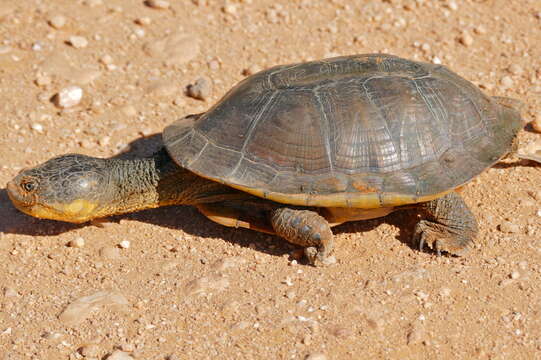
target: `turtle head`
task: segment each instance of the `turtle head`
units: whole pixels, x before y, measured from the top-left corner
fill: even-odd
[[[25,213],[35,217],[79,223],[98,217],[107,194],[109,176],[109,172],[106,160],[77,154],[68,154],[51,159],[42,164],[30,169],[23,170],[7,184],[8,195],[16,208]]]

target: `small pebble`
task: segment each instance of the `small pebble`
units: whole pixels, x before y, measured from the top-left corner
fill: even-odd
[[[103,4],[103,0],[85,0],[85,5],[92,7],[98,6]]]
[[[135,21],[136,24],[141,25],[147,25],[151,24],[151,19],[148,17],[140,17],[142,18],[137,18]]]
[[[214,70],[218,70],[220,68],[220,64],[219,61],[215,60],[212,60],[208,62],[208,65],[209,69]]]
[[[126,240],[124,240],[119,243],[119,246],[124,249],[128,249],[130,246],[130,241]]]
[[[253,64],[247,68],[245,68],[242,72],[243,75],[245,76],[249,76],[254,74],[262,70],[261,69],[258,65]]]
[[[80,237],[78,237],[68,242],[68,245],[69,247],[80,248],[84,247],[85,243],[85,242],[84,238]]]
[[[295,292],[290,290],[291,291],[287,291],[286,293],[286,297],[289,299],[291,299],[295,298],[296,295]]]
[[[458,10],[458,6],[456,2],[452,0],[446,3],[446,6],[450,9],[454,11]]]
[[[450,295],[451,293],[451,289],[447,288],[443,288],[440,290],[440,294],[442,297],[446,297]]]
[[[222,11],[227,14],[233,15],[236,14],[237,8],[238,7],[234,4],[226,4],[226,5],[222,7]]]
[[[41,337],[47,340],[53,341],[61,339],[63,336],[63,334],[62,333],[54,332],[46,332],[42,334]]]
[[[212,84],[211,80],[205,77],[201,77],[196,80],[194,84],[189,85],[187,88],[187,95],[193,98],[205,101],[211,96],[212,90]]]
[[[100,57],[99,61],[103,64],[107,65],[112,63],[113,61],[112,57],[110,55],[106,54],[101,57]]]
[[[16,290],[12,288],[6,287],[4,290],[4,296],[7,297],[16,297],[18,295]]]
[[[65,26],[65,25],[67,21],[65,17],[61,15],[54,15],[50,17],[48,21],[49,25],[56,29],[60,29]]]
[[[59,91],[59,92],[55,97],[55,102],[58,107],[63,108],[69,108],[75,106],[79,104],[81,100],[83,95],[83,91],[80,87],[76,86],[69,86]]]
[[[486,28],[482,25],[480,25],[474,28],[474,32],[479,35],[485,34],[487,32]]]
[[[515,280],[519,278],[520,277],[520,273],[518,271],[514,271],[510,274],[510,278],[512,279],[516,279]]]
[[[98,145],[103,146],[107,146],[110,142],[110,138],[109,136],[105,136],[98,139]]]
[[[144,3],[148,6],[152,8],[159,9],[166,9],[170,7],[170,3],[168,1],[162,0],[148,0]]]
[[[51,77],[45,74],[38,74],[36,77],[35,83],[39,86],[45,86],[50,85],[52,81]]]
[[[520,227],[516,224],[513,223],[509,221],[504,221],[499,225],[499,229],[501,232],[508,233],[517,233],[520,231]]]
[[[84,48],[88,45],[88,41],[85,37],[79,36],[70,36],[69,38],[69,42],[73,47],[78,48]]]
[[[134,358],[127,353],[119,350],[117,350],[107,357],[106,356],[106,360],[133,360]]]
[[[133,352],[135,349],[134,345],[133,345],[129,343],[124,343],[119,346],[119,348],[120,350],[126,352]]]
[[[523,74],[523,70],[521,66],[517,64],[512,64],[508,67],[508,71],[512,74],[515,75],[519,75]]]
[[[90,358],[98,358],[100,354],[101,350],[99,346],[95,344],[90,344],[82,346],[79,350],[79,353],[85,357]]]
[[[33,123],[31,126],[32,130],[37,131],[35,132],[42,133],[43,131],[43,125],[42,125],[38,123]]]
[[[472,45],[473,43],[473,37],[468,33],[464,32],[458,39],[460,43],[467,47]]]
[[[308,354],[305,358],[305,360],[327,360],[327,358],[325,354],[321,353],[315,353],[311,354]]]
[[[513,86],[513,79],[509,76],[505,76],[501,79],[501,83],[504,88],[509,88]]]

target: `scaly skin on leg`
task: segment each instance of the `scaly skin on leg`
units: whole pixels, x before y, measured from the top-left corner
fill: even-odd
[[[334,243],[333,234],[327,220],[314,211],[306,210],[296,210],[288,208],[279,208],[271,212],[271,223],[277,235],[292,243],[305,247],[305,255],[311,264],[318,265],[323,265],[327,264],[329,256],[333,249]]]
[[[477,223],[473,215],[461,197],[457,193],[453,192],[445,196],[421,205],[423,211],[426,215],[425,219],[420,221],[415,227],[414,240],[419,242],[419,247],[422,252],[425,242],[431,248],[437,251],[439,256],[442,250],[455,255],[464,255],[468,250],[469,245],[473,242],[478,232]]]

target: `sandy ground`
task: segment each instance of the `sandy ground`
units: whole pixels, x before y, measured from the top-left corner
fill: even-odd
[[[295,248],[277,238],[255,232],[225,228],[211,222],[189,207],[173,207],[116,217],[103,227],[38,220],[19,213],[9,202],[4,188],[0,192],[0,359],[204,359],[345,359],[374,358],[397,359],[541,359],[541,168],[529,162],[509,160],[496,165],[467,186],[462,193],[480,222],[480,236],[467,257],[458,258],[419,252],[410,241],[416,212],[396,213],[382,219],[343,225],[337,228],[336,265],[319,269],[291,261]],[[386,52],[413,59],[444,63],[489,93],[520,98],[527,104],[525,117],[529,122],[541,114],[541,3],[537,0],[498,0],[252,1],[171,0],[160,9],[138,0],[0,0],[0,184],[4,184],[22,169],[63,153],[77,152],[106,158],[127,150],[128,157],[149,153],[160,145],[159,133],[165,125],[182,116],[206,110],[232,86],[248,74],[273,65],[355,53]],[[84,91],[80,104],[61,110],[50,99],[62,89],[74,84]],[[200,101],[186,96],[186,87],[201,77],[210,78],[212,86]],[[524,148],[540,139],[530,127],[519,136]]]

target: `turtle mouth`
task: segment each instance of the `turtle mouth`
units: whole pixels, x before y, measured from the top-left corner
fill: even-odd
[[[30,194],[26,195],[21,193],[17,184],[13,180],[6,185],[8,195],[14,206],[20,211],[26,214],[37,218],[54,220],[75,223],[83,223],[94,218],[93,214],[98,207],[98,203],[82,199],[78,199],[68,203],[60,203],[54,202],[48,203],[38,202],[38,194]]]

